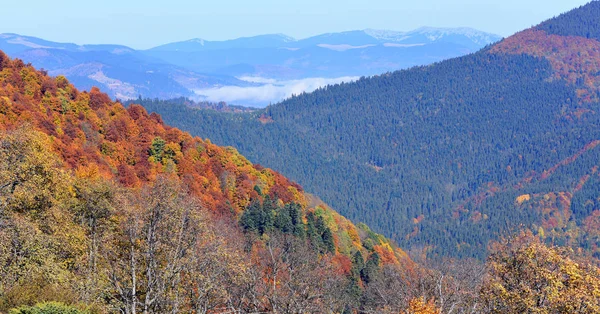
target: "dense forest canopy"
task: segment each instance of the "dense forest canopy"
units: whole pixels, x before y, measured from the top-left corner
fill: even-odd
[[[161,117],[133,104],[127,109],[96,89],[81,93],[62,77],[51,78],[18,60],[10,60],[0,51],[0,313],[21,314],[164,313],[424,313],[521,312],[525,309],[546,313],[597,313],[600,296],[598,261],[582,250],[545,244],[543,231],[535,235],[528,230],[494,243],[487,265],[472,259],[459,260],[445,259],[439,264],[422,258],[418,265],[388,239],[363,224],[354,225],[313,196],[304,193],[301,187],[276,172],[250,163],[233,149],[220,147],[163,124]],[[593,215],[588,226],[592,230],[600,215]],[[578,210],[587,211],[587,202]]]
[[[598,112],[600,99],[598,42],[593,35],[600,24],[600,14],[594,14],[600,6],[596,1],[473,54],[427,66],[361,79],[356,82],[325,87],[309,94],[298,95],[264,110],[246,114],[228,114],[187,108],[176,101],[141,101],[142,105],[150,111],[160,113],[167,122],[221,145],[231,145],[254,161],[278,170],[302,184],[352,220],[364,222],[393,239],[406,249],[427,250],[439,256],[469,256],[484,259],[488,241],[517,228],[521,224],[553,236],[548,240],[598,248],[597,237],[579,230],[579,223],[595,215],[598,193],[588,186],[595,183],[600,150],[595,143],[600,137]],[[559,36],[558,29],[564,29],[570,37]],[[546,202],[548,198],[562,201]]]

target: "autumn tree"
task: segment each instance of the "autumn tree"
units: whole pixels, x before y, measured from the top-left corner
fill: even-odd
[[[436,311],[432,313],[481,313],[478,290],[480,286],[480,280],[484,273],[484,268],[481,262],[467,259],[463,260],[443,259],[438,261],[422,261],[422,264],[396,265],[392,264],[382,265],[380,269],[372,275],[365,288],[361,299],[362,307],[365,312],[396,313],[407,311],[414,311],[421,306]]]
[[[409,308],[404,312],[407,314],[441,314],[441,311],[437,308],[434,301],[430,300],[426,302],[423,298],[414,298],[409,303]]]
[[[485,306],[485,311],[492,313],[596,313],[600,312],[600,270],[590,261],[573,257],[573,252],[570,248],[549,246],[542,243],[538,237],[528,231],[494,244],[488,262],[488,274],[481,290],[481,299]]]
[[[57,157],[50,151],[51,143],[49,139],[45,134],[35,131],[29,125],[15,130],[4,133],[0,139],[0,216],[3,211],[10,210],[22,212],[35,211],[39,213],[53,205],[60,191],[65,185],[59,182],[64,178],[59,168],[60,164],[57,161]]]
[[[84,242],[85,236],[77,225],[73,224],[73,217],[62,208],[69,198],[69,178],[59,167],[56,156],[51,150],[51,142],[46,135],[26,126],[10,131],[0,133],[0,312],[12,306],[47,300],[72,301],[78,297],[77,288],[79,277],[77,266],[82,252],[77,242]]]
[[[9,312],[9,314],[89,314],[92,312],[87,310],[83,310],[57,302],[46,302],[44,303],[37,304],[34,306],[22,306],[18,308],[12,309]]]
[[[201,207],[195,199],[187,196],[177,181],[161,175],[153,185],[146,188],[138,195],[125,195],[120,202],[120,211],[117,215],[121,223],[120,230],[113,239],[113,243],[106,254],[110,266],[108,273],[114,291],[115,300],[119,309],[127,313],[160,313],[168,311],[175,313],[181,310],[184,291],[182,290],[181,275],[188,257],[197,243],[201,224],[198,216],[201,212]]]
[[[72,210],[80,224],[84,226],[86,230],[88,242],[88,270],[87,281],[85,289],[86,296],[86,301],[90,301],[89,298],[93,291],[98,291],[98,261],[99,247],[101,246],[110,223],[108,223],[113,214],[116,203],[115,199],[116,187],[107,181],[98,178],[96,179],[79,179],[73,186],[75,193],[75,198],[72,205]]]
[[[182,282],[186,292],[185,300],[189,304],[188,309],[196,313],[227,312],[236,313],[248,308],[252,295],[249,287],[253,286],[249,270],[252,266],[243,249],[244,235],[229,221],[216,220],[211,225],[203,221],[199,229],[198,240],[191,249],[184,265],[184,270],[182,274]]]
[[[281,313],[317,313],[337,312],[343,309],[344,296],[340,294],[343,290],[345,279],[341,274],[337,273],[328,256],[322,255],[304,240],[291,235],[273,231],[265,242],[256,242],[253,249],[254,264],[258,266],[257,270],[261,271],[260,279],[253,288],[257,297],[266,301],[263,305],[265,310]]]

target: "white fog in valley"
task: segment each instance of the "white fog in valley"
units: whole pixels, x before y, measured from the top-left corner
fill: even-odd
[[[237,77],[241,80],[257,84],[257,86],[239,87],[241,86],[225,86],[214,88],[193,90],[199,99],[213,102],[224,101],[230,104],[257,107],[265,107],[270,104],[279,102],[294,95],[300,94],[304,92],[311,92],[319,88],[329,85],[338,84],[343,82],[348,83],[360,78],[357,76],[349,76],[334,78],[309,78],[294,80],[281,80],[259,77],[249,77]]]

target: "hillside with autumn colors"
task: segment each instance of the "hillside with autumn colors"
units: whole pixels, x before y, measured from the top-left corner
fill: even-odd
[[[159,114],[149,114],[139,105],[125,107],[95,88],[88,92],[80,92],[63,77],[51,77],[18,60],[11,60],[0,51],[0,275],[0,311],[36,301],[57,300],[69,303],[84,301],[97,311],[114,310],[134,313],[137,305],[145,312],[182,311],[223,311],[228,308],[251,311],[283,309],[287,312],[331,310],[358,305],[356,297],[379,269],[390,267],[403,275],[422,271],[406,255],[387,239],[373,232],[365,225],[356,226],[313,196],[304,193],[302,187],[276,172],[251,163],[234,149],[221,147],[164,124]]]
[[[263,110],[239,112],[191,109],[178,101],[143,100],[125,106],[97,89],[79,91],[63,76],[54,77],[0,51],[0,313],[20,314],[163,313],[397,313],[415,314],[474,313],[600,313],[600,163],[600,128],[597,57],[600,2],[594,2],[465,57],[329,87],[295,97]],[[254,160],[285,171],[323,198],[325,202],[281,174],[252,162],[232,147],[222,147],[166,124],[162,117],[198,135],[236,146]],[[384,232],[409,250],[412,258],[377,230]],[[325,204],[330,203],[354,220],[368,222],[355,224]]]
[[[167,122],[222,145],[231,145],[256,162],[280,171],[320,197],[353,221],[361,221],[394,240],[406,251],[425,252],[432,257],[471,257],[484,260],[488,253],[488,243],[522,227],[529,228],[552,243],[584,248],[599,257],[600,239],[597,234],[599,206],[600,115],[600,1],[593,2],[518,33],[472,54],[430,65],[360,79],[356,82],[329,86],[308,94],[301,94],[262,110],[244,114],[230,114],[189,108],[177,101],[137,101],[150,111],[160,113]]]

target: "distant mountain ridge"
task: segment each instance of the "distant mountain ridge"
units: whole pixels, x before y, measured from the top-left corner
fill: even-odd
[[[147,97],[169,98],[184,96],[194,96],[190,89],[216,86],[231,85],[245,86],[249,84],[228,76],[202,74],[169,64],[161,60],[148,56],[142,52],[122,45],[80,45],[52,42],[33,37],[10,34],[0,34],[0,49],[4,50],[9,56],[19,58],[47,71],[53,76],[64,75],[72,81],[78,88],[89,90],[93,86],[99,86],[107,89],[112,97],[123,99],[131,99],[143,94]]]
[[[370,29],[321,34],[303,39],[298,39],[282,34],[272,34],[238,38],[233,40],[217,41],[210,41],[198,38],[178,42],[174,42],[148,49],[152,51],[183,51],[187,52],[219,49],[242,48],[299,48],[313,45],[317,43],[324,44],[336,44],[358,45],[392,43],[421,44],[426,44],[438,41],[450,41],[447,36],[460,36],[473,41],[477,45],[485,45],[493,43],[501,39],[498,35],[484,32],[471,28],[444,28],[422,27],[415,30],[405,32],[386,30]]]
[[[59,43],[33,37],[14,34],[0,34],[0,49],[12,57],[21,59],[47,71],[52,75],[64,75],[79,88],[88,90],[95,85],[105,89],[113,98],[126,99],[135,99],[139,96],[164,99],[186,97],[215,102],[227,99],[215,99],[211,92],[227,87],[237,87],[240,94],[249,94],[249,99],[232,103],[238,105],[266,106],[269,102],[282,101],[281,95],[308,91],[305,86],[313,86],[319,83],[294,83],[292,88],[281,81],[313,79],[369,76],[408,67],[427,64],[471,52],[500,39],[500,37],[470,29],[445,29],[423,28],[409,32],[377,31],[371,30],[324,34],[300,40],[281,34],[269,34],[224,41],[209,41],[198,38],[159,46],[148,50],[137,50],[121,45],[78,45],[70,43]],[[275,87],[285,90],[272,96],[277,98],[265,100],[252,95],[262,95]],[[237,78],[258,78],[262,81],[274,81],[274,83],[257,83],[256,79],[247,82]],[[228,95],[232,92],[224,91],[216,95]],[[266,90],[246,90],[262,87]]]
[[[249,37],[243,37],[231,40],[217,41],[212,41],[196,38],[184,41],[169,43],[148,49],[148,50],[161,51],[177,51],[188,52],[204,50],[230,49],[233,48],[256,48],[279,47],[291,42],[295,42],[297,40],[284,34],[268,34]]]
[[[414,40],[415,37],[423,36],[430,41],[434,41],[442,39],[446,36],[452,35],[457,36],[462,36],[471,40],[476,44],[481,45],[487,45],[495,42],[501,39],[498,35],[479,31],[475,29],[466,27],[458,28],[446,28],[422,27],[415,30],[407,32],[400,32],[369,29],[365,30],[365,33],[377,39],[386,41],[403,42],[410,40]]]

